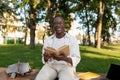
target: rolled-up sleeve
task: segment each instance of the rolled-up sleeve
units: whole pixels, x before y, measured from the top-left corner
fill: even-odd
[[[44,58],[43,54],[44,56],[44,48],[46,48],[48,46],[49,42],[48,43],[49,39],[46,39],[43,46],[42,51],[42,61],[44,65],[45,63]]]
[[[70,57],[72,58],[73,66],[74,67],[76,67],[80,61],[81,60],[80,51],[79,45],[76,38],[75,39],[74,37],[70,39],[70,43],[71,41],[70,46]]]

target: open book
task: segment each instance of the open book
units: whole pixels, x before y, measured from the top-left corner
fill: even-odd
[[[68,56],[70,52],[69,51],[69,46],[67,45],[65,45],[61,47],[57,49],[57,50],[51,47],[48,47],[44,48],[45,52],[51,54],[51,53],[55,53],[56,55],[60,55],[64,53],[65,56]]]
[[[20,63],[16,63],[8,66],[7,70],[6,71],[7,74],[14,73],[24,74],[25,73],[30,72],[31,68],[29,64],[30,63],[21,62]]]

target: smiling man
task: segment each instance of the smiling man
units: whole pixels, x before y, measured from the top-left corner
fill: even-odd
[[[65,32],[64,28],[65,26],[65,21],[62,16],[59,16],[55,17],[53,22],[54,34],[46,39],[44,45],[43,44],[42,56],[42,60],[45,65],[42,68],[37,75],[35,79],[36,80],[53,80],[57,78],[57,76],[59,80],[79,80],[79,79],[75,74],[76,70],[76,66],[77,66],[81,59],[79,50],[79,46],[76,38],[72,36]],[[54,54],[56,53],[49,54],[49,52],[46,52],[45,49],[47,47],[51,47],[57,50],[59,48],[64,45],[68,45],[69,47],[69,55],[67,56],[63,55],[65,54],[61,52],[63,54],[59,55]]]

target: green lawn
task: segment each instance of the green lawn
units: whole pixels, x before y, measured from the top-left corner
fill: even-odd
[[[118,64],[120,64],[120,45],[111,45],[104,47],[101,49],[97,49],[93,47],[87,46],[80,46],[81,57],[81,61],[78,65],[77,67],[77,71],[83,72],[90,71],[98,73],[107,73],[107,72],[109,68],[111,63]],[[30,50],[29,46],[19,45],[0,45],[0,67],[8,67],[8,65],[15,63],[19,60],[22,62],[29,62],[31,67],[34,69],[40,69],[42,66],[43,65],[41,59],[41,48],[43,48],[39,45],[37,45],[35,50]]]

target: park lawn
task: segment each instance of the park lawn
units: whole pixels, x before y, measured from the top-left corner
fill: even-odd
[[[102,49],[97,49],[93,47],[89,46],[80,46],[81,60],[77,67],[77,71],[81,72],[85,72],[89,71],[99,73],[107,73],[108,70],[110,66],[110,64],[120,64],[120,45],[110,45],[106,46],[101,48]],[[0,45],[0,67],[8,67],[8,65],[15,63],[19,62],[17,61],[25,62],[29,62],[32,69],[39,69],[43,66],[41,58],[41,52],[42,46],[38,45],[36,46],[35,50],[30,50],[29,46],[27,45],[28,46],[22,45]]]
[[[85,71],[90,71],[98,73],[107,73],[109,69],[111,63],[112,64],[119,64],[120,66],[120,45],[110,45],[108,46],[100,48],[102,49],[97,49],[93,47],[87,46],[82,46],[80,47],[81,51],[80,49],[81,53],[81,61],[77,68],[78,71],[83,71],[87,72]]]

